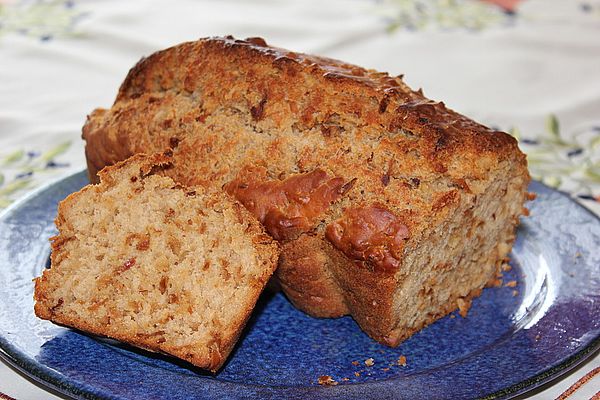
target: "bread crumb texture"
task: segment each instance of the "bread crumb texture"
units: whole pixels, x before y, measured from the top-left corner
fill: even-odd
[[[319,385],[328,386],[334,386],[339,384],[338,382],[334,380],[331,376],[327,375],[323,375],[318,378],[318,383]]]
[[[407,361],[406,356],[402,355],[398,358],[397,363],[400,366],[405,366],[407,365]]]
[[[248,212],[239,204],[222,194],[205,194],[202,188],[187,188],[162,175],[171,165],[169,153],[150,156],[139,155],[100,171],[100,184],[90,185],[71,195],[59,204],[56,222],[59,234],[51,239],[51,267],[35,280],[35,312],[39,317],[95,334],[111,337],[143,348],[176,356],[200,367],[215,371],[224,363],[251,312],[260,293],[276,267],[277,247]]]

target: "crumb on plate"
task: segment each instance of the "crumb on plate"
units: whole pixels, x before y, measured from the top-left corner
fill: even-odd
[[[459,312],[461,316],[461,317],[466,318],[467,315],[471,305],[471,300],[469,299],[459,298],[457,301]]]
[[[323,375],[318,378],[318,384],[320,385],[329,386],[333,386],[338,385],[338,382],[334,380],[331,376],[327,375]]]

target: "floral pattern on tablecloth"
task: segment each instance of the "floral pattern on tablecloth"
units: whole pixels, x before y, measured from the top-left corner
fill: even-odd
[[[0,35],[8,33],[15,33],[35,38],[37,38],[42,41],[49,41],[55,37],[74,36],[78,34],[75,28],[77,23],[88,14],[78,9],[75,2],[71,0],[0,0]]]
[[[587,1],[581,2],[579,5],[581,11],[587,14],[589,14],[600,18],[600,3],[596,0],[595,2]]]
[[[579,199],[600,201],[600,124],[595,125],[591,124],[566,133],[561,131],[559,119],[555,115],[551,115],[547,118],[545,131],[535,135],[523,134],[515,128],[508,131],[519,140],[520,147],[527,155],[529,169],[533,179],[539,180],[550,186],[569,193]]]
[[[34,150],[26,150],[22,149],[6,154],[0,154],[0,209],[6,207],[18,198],[42,184],[64,172],[65,168],[69,167],[70,163],[60,157],[68,150],[71,145],[71,141],[66,141],[44,151],[38,149]]]
[[[377,1],[377,12],[383,15],[387,23],[387,32],[394,32],[398,30],[420,31],[425,30],[443,30],[464,29],[477,31],[492,27],[512,25],[517,17],[517,7],[521,0],[386,0]]]

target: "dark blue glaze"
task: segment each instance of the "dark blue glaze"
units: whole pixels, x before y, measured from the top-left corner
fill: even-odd
[[[49,251],[48,238],[55,233],[53,222],[58,201],[88,182],[82,172],[41,190],[2,214],[0,223],[0,354],[33,378],[76,398],[158,399],[264,398],[319,399],[337,398],[354,399],[506,398],[536,387],[570,369],[600,347],[600,223],[597,218],[565,196],[534,182],[530,189],[538,193],[538,199],[530,204],[531,217],[524,219],[512,255],[513,270],[504,274],[504,282],[517,280],[517,287],[486,288],[475,301],[466,319],[454,314],[437,321],[394,349],[387,348],[369,339],[350,318],[322,320],[312,318],[294,309],[282,295],[263,294],[255,312],[230,360],[217,375],[212,375],[175,359],[89,336],[39,320],[33,314],[32,279],[46,267]],[[330,375],[340,384],[333,387],[318,386],[317,380],[320,375]],[[407,366],[396,365],[400,354],[407,358]],[[369,357],[376,363],[370,368],[363,363]]]

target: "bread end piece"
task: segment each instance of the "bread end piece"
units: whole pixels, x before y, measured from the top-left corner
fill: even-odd
[[[100,171],[100,184],[87,186],[60,202],[56,222],[59,234],[51,239],[51,267],[35,280],[35,312],[38,317],[94,334],[113,338],[138,347],[175,356],[214,373],[223,365],[234,346],[259,296],[276,267],[278,255],[277,246],[248,212],[240,204],[223,194],[207,194],[200,188],[189,188],[176,184],[170,178],[160,175],[171,166],[170,151],[150,156],[138,155]]]

